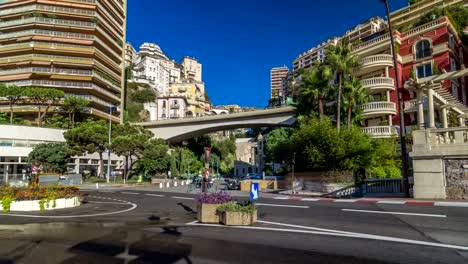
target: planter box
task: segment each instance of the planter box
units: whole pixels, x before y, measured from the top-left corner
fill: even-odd
[[[218,224],[219,222],[219,215],[216,210],[217,208],[220,204],[202,204],[197,206],[197,213],[199,222],[204,223],[213,223]]]
[[[15,201],[11,203],[10,207],[10,211],[40,211],[40,200],[26,200],[24,201]],[[44,209],[47,210],[59,209],[75,207],[80,205],[80,201],[78,197],[73,197],[71,198],[64,198],[56,199],[55,203],[55,207],[53,207],[53,201],[49,201],[48,207],[46,204]],[[3,207],[0,203],[0,209],[4,210],[3,209]]]
[[[250,225],[256,222],[257,220],[257,210],[255,210],[255,211],[251,213],[241,212],[223,212],[221,215],[221,223],[225,225]]]

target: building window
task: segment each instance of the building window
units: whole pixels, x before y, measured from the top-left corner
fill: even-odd
[[[430,63],[426,63],[428,64],[423,64],[416,67],[417,71],[417,76],[418,78],[422,78],[432,76],[432,64]]]
[[[452,58],[450,58],[450,71],[456,71],[457,69],[455,60]]]
[[[242,168],[242,174],[245,174],[245,168]]]
[[[449,35],[449,48],[452,50],[454,50],[454,39],[453,35]]]
[[[431,45],[429,40],[422,40],[416,44],[416,59],[420,59],[425,58],[431,56]]]
[[[452,95],[458,99],[458,87],[456,82],[454,81],[452,81],[451,84]]]

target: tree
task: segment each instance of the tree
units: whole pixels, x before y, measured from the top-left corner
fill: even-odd
[[[28,162],[32,164],[41,166],[43,172],[65,173],[67,170],[67,165],[69,161],[71,155],[68,147],[66,143],[43,143],[35,146],[33,150],[29,154],[28,158]]]
[[[68,114],[69,119],[70,123],[70,127],[74,126],[75,122],[75,115],[78,113],[83,112],[88,105],[89,105],[89,101],[86,99],[81,97],[75,96],[66,96],[62,106],[63,111],[67,112]]]
[[[63,91],[51,88],[43,88],[29,87],[24,90],[24,94],[28,99],[30,101],[37,106],[38,110],[38,127],[42,126],[42,121],[45,116],[52,105],[56,104],[60,99],[64,97],[64,93]],[[42,114],[41,107],[46,106]]]
[[[298,109],[302,111],[304,114],[309,115],[312,110],[311,107],[315,105],[318,107],[319,112],[320,120],[322,120],[324,113],[324,100],[328,95],[331,89],[330,82],[333,76],[333,73],[330,67],[318,61],[310,70],[305,71],[302,80],[302,85],[301,98]]]
[[[108,146],[108,128],[107,123],[103,120],[98,121],[93,121],[80,123],[76,125],[72,128],[66,131],[64,134],[66,141],[70,148],[73,155],[82,155],[86,153],[98,153],[100,161],[99,166],[99,176],[102,177],[104,170],[103,158],[103,154],[106,150]]]
[[[369,98],[368,88],[363,87],[359,79],[353,77],[352,79],[344,83],[344,95],[347,108],[347,125],[349,129],[351,126],[351,119],[353,111],[356,107],[367,102]]]
[[[143,171],[145,176],[149,174],[154,174],[164,172],[166,171],[170,161],[170,157],[168,153],[169,148],[166,142],[162,139],[151,139],[146,142],[143,150],[141,159],[137,162],[137,169]]]
[[[111,147],[115,154],[125,157],[126,164],[125,179],[128,179],[132,170],[134,166],[142,157],[147,143],[154,135],[151,131],[147,130],[140,126],[129,124],[131,123],[125,123],[122,125],[117,125],[113,131],[113,138]]]
[[[338,45],[335,46],[331,45],[327,52],[327,61],[330,66],[335,72],[338,76],[338,84],[337,107],[337,116],[336,114],[337,122],[337,129],[340,130],[341,124],[342,84],[343,85],[344,78],[355,70],[360,67],[360,62],[357,56],[351,53],[351,50],[348,46]]]
[[[13,105],[17,103],[19,101],[24,97],[24,93],[22,88],[13,85],[11,86],[0,84],[0,97],[3,97],[7,99],[9,104],[10,111],[10,115],[9,120],[10,124],[13,124]]]
[[[286,160],[288,157],[288,151],[284,151],[289,147],[290,143],[290,139],[292,134],[292,130],[288,128],[278,128],[269,133],[265,141],[265,152],[267,160],[271,162],[279,163]]]

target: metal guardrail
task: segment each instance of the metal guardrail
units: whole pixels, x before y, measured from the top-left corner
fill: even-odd
[[[362,192],[364,196],[389,197],[404,197],[405,195],[403,187],[404,179],[402,178],[385,178],[383,179],[365,179],[362,188]],[[411,189],[412,184],[412,180],[410,177],[409,182]]]

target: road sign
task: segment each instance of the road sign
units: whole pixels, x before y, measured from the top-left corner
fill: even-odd
[[[38,169],[38,167],[36,166],[32,166],[32,171],[37,171]]]
[[[259,183],[257,182],[253,182],[251,183],[250,196],[250,201],[256,201],[259,197]]]

